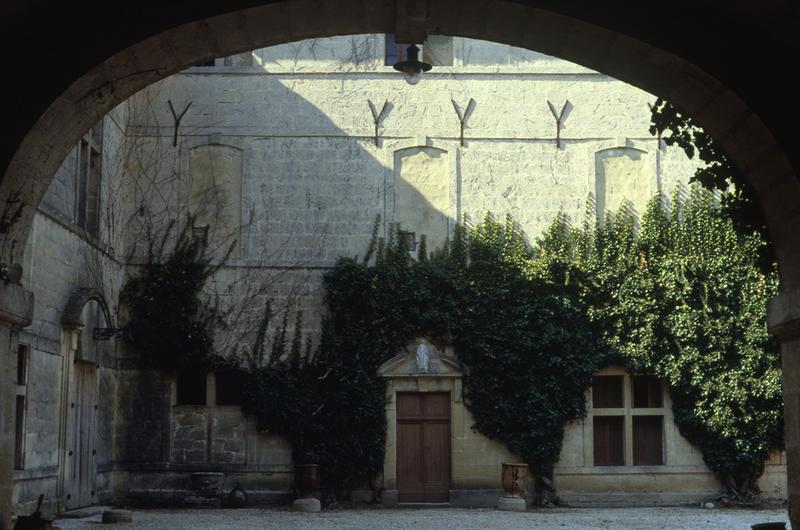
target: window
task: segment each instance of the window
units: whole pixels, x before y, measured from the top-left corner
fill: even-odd
[[[399,231],[398,236],[409,251],[416,251],[417,245],[416,236],[415,232],[405,231]]]
[[[637,415],[632,417],[633,435],[633,465],[663,465],[663,416],[659,415],[648,416],[642,415]]]
[[[593,419],[594,439],[593,437],[594,455],[594,464],[597,466],[620,466],[624,465],[624,416],[596,416]]]
[[[209,242],[209,225],[205,225],[201,226],[192,226],[192,236],[194,240],[198,242],[202,247],[207,247]]]
[[[237,406],[241,404],[241,390],[242,386],[241,377],[235,371],[223,371],[219,372],[215,372],[215,404],[219,406]]]
[[[206,405],[207,373],[200,371],[185,371],[177,373],[176,384],[177,388],[176,405]]]
[[[453,38],[449,36],[435,35],[429,35],[423,45],[418,44],[421,60],[435,66],[452,66],[454,61],[453,42]],[[384,65],[391,66],[407,59],[407,48],[410,43],[402,43],[396,42],[394,34],[387,34],[385,37],[385,46]]]
[[[75,223],[88,234],[95,237],[99,236],[100,204],[100,190],[102,155],[102,121],[90,130],[79,143],[78,150],[78,167],[76,185],[76,202]]]
[[[21,343],[18,347],[17,364],[17,385],[26,385],[28,369],[29,351],[29,346]]]
[[[623,388],[623,376],[598,376],[593,379],[592,392],[594,408],[622,408],[624,405]]]
[[[396,43],[394,34],[386,34],[385,39],[385,59],[384,64],[387,66],[392,66],[397,63],[407,59],[406,50],[409,45],[408,43]]]
[[[449,36],[435,35],[430,35],[424,43],[423,61],[435,66],[453,66],[453,38]]]
[[[663,386],[657,378],[651,376],[623,374],[621,370],[609,369],[603,374],[594,377],[592,384],[590,412],[593,432],[592,446],[595,466],[651,466],[664,464],[664,409]]]
[[[633,404],[633,408],[661,408],[663,404],[661,385],[657,378],[650,376],[632,376]]]
[[[176,405],[211,406],[215,405],[222,406],[241,406],[241,376],[233,370],[217,372],[210,374],[200,371],[186,371],[178,373],[176,379]]]
[[[14,468],[19,470],[24,469],[25,461],[25,448],[27,389],[27,383],[30,349],[29,345],[23,344],[18,344],[17,369],[15,405],[15,428],[14,433],[15,437],[14,454]]]
[[[15,425],[15,441],[14,464],[14,469],[24,469],[24,449],[25,427],[25,412],[26,396],[22,395],[16,395]]]

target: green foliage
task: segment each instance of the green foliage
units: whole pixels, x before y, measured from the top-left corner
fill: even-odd
[[[559,454],[565,424],[584,415],[584,395],[593,373],[602,365],[604,356],[593,337],[591,324],[585,317],[577,291],[572,285],[555,284],[529,274],[533,257],[518,226],[509,219],[502,223],[489,217],[471,229],[459,224],[450,243],[428,256],[421,252],[418,260],[412,260],[393,227],[388,241],[375,243],[375,262],[342,259],[324,279],[335,342],[329,345],[347,352],[377,384],[379,364],[401,351],[414,338],[424,336],[440,346],[453,345],[465,368],[464,387],[465,401],[475,417],[475,428],[485,435],[503,442],[542,475],[550,476]],[[385,429],[383,408],[375,410],[374,423]],[[375,451],[383,452],[383,439],[375,436]]]
[[[203,239],[192,237],[192,218],[175,234],[175,224],[170,224],[159,238],[152,238],[149,243],[146,263],[140,266],[138,273],[127,281],[121,292],[121,300],[127,307],[129,319],[122,338],[140,354],[142,365],[147,368],[167,370],[202,369],[210,365],[214,358],[213,344],[215,330],[224,325],[224,319],[217,303],[202,295],[204,284],[219,268],[207,254],[207,244]]]
[[[653,198],[643,219],[638,237],[631,218],[623,210],[602,226],[586,226],[578,230],[568,230],[557,220],[549,231],[564,234],[568,244],[543,244],[543,259],[567,264],[579,269],[582,276],[592,280],[583,291],[591,319],[598,324],[611,351],[633,371],[653,373],[668,383],[676,422],[682,434],[701,449],[708,467],[719,473],[734,494],[750,494],[769,452],[782,445],[782,416],[781,377],[778,349],[768,336],[766,324],[766,302],[777,293],[777,276],[774,270],[763,272],[757,259],[765,243],[757,234],[741,235],[711,193],[694,188],[687,199],[676,194],[669,209],[663,196]]]
[[[303,351],[301,335],[302,316],[298,314],[290,349],[286,350],[286,317],[276,334],[270,354],[251,361],[243,370],[243,411],[256,416],[259,428],[287,437],[293,448],[293,460],[297,463],[320,463],[323,489],[337,496],[344,496],[354,487],[377,474],[383,467],[383,448],[385,444],[385,389],[383,381],[376,377],[374,367],[370,370],[339,346],[331,328],[327,326],[318,353],[314,355],[309,341]],[[255,342],[250,350],[255,352],[264,351],[263,344]]]
[[[774,270],[767,274],[759,270],[757,258],[766,243],[755,234],[738,235],[733,224],[712,201],[710,193],[702,193],[698,190],[683,204],[676,202],[669,220],[662,218],[655,221],[669,226],[661,241],[649,233],[642,250],[647,266],[635,281],[642,294],[650,299],[651,330],[641,345],[630,345],[631,360],[651,369],[670,384],[676,421],[684,436],[702,449],[706,463],[725,478],[730,487],[738,493],[748,492],[761,472],[769,451],[782,447],[782,405],[780,359],[777,346],[769,337],[766,324],[766,304],[777,292],[777,275]],[[653,223],[650,217],[643,224]]]
[[[782,447],[781,379],[777,349],[765,330],[766,301],[777,291],[777,274],[760,269],[757,258],[765,243],[757,234],[741,235],[713,195],[694,187],[688,198],[677,195],[670,201],[659,195],[652,200],[640,225],[626,207],[597,224],[591,200],[587,206],[587,221],[573,229],[564,216],[558,216],[531,251],[519,227],[508,218],[503,223],[488,217],[475,226],[459,225],[446,247],[413,261],[393,229],[388,240],[373,244],[375,261],[344,259],[325,278],[335,347],[348,352],[378,386],[376,368],[416,337],[423,336],[442,346],[452,344],[465,367],[464,396],[480,433],[498,440],[525,460],[539,476],[549,476],[560,452],[565,424],[584,415],[584,394],[596,370],[613,361],[624,363],[630,371],[655,374],[669,385],[675,419],[682,434],[701,449],[708,466],[720,475],[733,493],[749,495],[770,451]],[[383,409],[375,408],[373,422],[385,429]]]
[[[782,445],[781,376],[777,349],[765,330],[766,301],[778,290],[776,272],[759,267],[756,258],[767,244],[755,233],[741,234],[711,193],[694,188],[688,197],[654,197],[639,225],[626,208],[597,224],[590,200],[584,225],[574,228],[563,215],[557,217],[532,250],[516,222],[487,217],[478,224],[460,223],[443,248],[429,252],[422,238],[414,260],[395,226],[386,241],[379,237],[378,222],[364,259],[342,258],[324,278],[328,316],[318,348],[302,337],[302,313],[295,316],[293,337],[288,332],[289,314],[285,313],[273,334],[267,333],[275,317],[268,303],[245,355],[222,362],[213,355],[214,332],[225,324],[216,305],[203,301],[202,287],[216,270],[203,244],[184,228],[167,253],[170,231],[149,249],[149,260],[122,290],[130,315],[126,338],[141,353],[144,366],[172,370],[203,367],[238,371],[242,378],[243,411],[256,415],[260,427],[290,439],[295,461],[320,463],[324,489],[340,496],[378,474],[384,465],[386,388],[377,368],[420,336],[442,347],[452,345],[464,366],[464,397],[479,432],[503,443],[527,462],[539,477],[549,477],[560,453],[565,424],[585,415],[584,396],[593,375],[605,364],[622,361],[631,371],[655,374],[669,384],[676,423],[684,436],[702,449],[705,461],[736,494],[750,493],[769,453]]]
[[[685,114],[665,100],[658,98],[652,107],[650,133],[659,135],[668,146],[676,145],[682,149],[689,158],[698,158],[702,163],[690,181],[698,183],[706,189],[719,192],[721,197],[721,208],[732,221],[735,228],[740,234],[746,235],[755,231],[768,242],[768,234],[762,212],[754,199],[755,192],[740,169],[704,130],[689,116]],[[775,254],[771,244],[761,245],[759,257],[761,269],[768,271],[775,261]]]
[[[535,274],[536,260],[526,244],[520,228],[508,218],[502,225],[488,217],[470,231],[468,264],[463,278],[467,288],[462,311],[454,326],[453,343],[459,357],[465,366],[464,391],[467,404],[475,419],[475,428],[484,435],[499,440],[531,466],[536,475],[551,478],[553,466],[560,455],[565,423],[581,418],[585,412],[584,396],[593,375],[606,361],[607,350],[598,342],[596,328],[586,316],[585,306],[577,283],[569,280],[554,282],[555,269],[547,268],[547,274]]]

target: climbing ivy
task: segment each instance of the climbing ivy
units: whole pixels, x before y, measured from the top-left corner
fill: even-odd
[[[128,320],[122,338],[139,353],[143,368],[167,370],[201,370],[209,367],[214,361],[214,332],[225,324],[222,312],[215,298],[202,295],[203,287],[226,259],[219,260],[216,264],[208,254],[208,245],[204,239],[193,237],[192,230],[193,221],[190,217],[181,227],[171,222],[159,236],[149,238],[145,262],[139,266],[123,287],[120,297],[127,312]]]
[[[769,337],[766,324],[766,303],[777,291],[777,276],[774,269],[764,272],[758,258],[766,242],[756,233],[742,234],[712,193],[694,187],[686,198],[678,194],[668,203],[660,194],[651,201],[637,234],[635,219],[623,209],[604,225],[589,224],[575,230],[559,219],[548,230],[540,259],[576,268],[582,276],[593,280],[583,288],[591,320],[599,325],[612,355],[626,364],[630,371],[656,374],[668,384],[676,423],[684,436],[702,450],[706,464],[720,475],[730,494],[738,498],[751,498],[758,492],[755,483],[770,452],[783,446],[780,361],[777,346]]]
[[[294,333],[295,338],[287,351],[285,342],[286,322],[275,333],[271,350],[268,355],[261,356],[258,338],[254,348],[259,358],[253,359],[242,369],[243,412],[255,415],[259,428],[285,437],[291,442],[294,463],[315,463],[320,465],[322,487],[326,499],[345,497],[354,487],[363,486],[382,469],[385,440],[385,388],[372,367],[364,364],[340,347],[331,327],[326,324],[322,342],[314,352],[309,341],[301,352],[299,339],[300,322],[298,318]]]
[[[520,229],[509,217],[504,223],[488,217],[475,226],[458,225],[450,243],[429,255],[422,244],[414,260],[394,227],[387,241],[376,238],[364,260],[344,259],[324,278],[334,340],[327,346],[344,352],[364,369],[364,376],[378,383],[377,369],[382,362],[402,351],[413,338],[423,336],[442,347],[452,344],[464,366],[464,398],[475,419],[475,429],[492,439],[497,439],[531,465],[536,474],[547,480],[559,455],[565,424],[584,416],[584,396],[593,375],[604,363],[605,351],[597,340],[576,287],[568,282],[555,283],[531,273],[532,253]],[[374,409],[373,424],[385,427],[384,410]]]
[[[260,427],[290,439],[295,461],[320,463],[324,489],[339,497],[377,475],[384,465],[386,387],[377,369],[416,337],[425,337],[441,347],[452,345],[464,366],[464,397],[479,433],[502,442],[529,465],[545,487],[560,453],[565,425],[585,415],[584,397],[594,373],[611,361],[623,362],[631,371],[655,374],[668,383],[676,422],[682,434],[701,449],[707,465],[719,474],[731,493],[741,497],[756,493],[755,482],[770,451],[782,447],[781,375],[777,350],[766,331],[766,302],[777,290],[775,270],[764,271],[756,259],[766,244],[757,233],[741,234],[713,194],[693,188],[687,197],[654,197],[640,222],[625,208],[598,224],[591,201],[587,206],[587,221],[575,228],[560,214],[532,248],[512,218],[500,222],[489,215],[477,224],[460,223],[444,247],[429,253],[423,239],[414,258],[394,225],[387,240],[378,237],[378,222],[364,258],[343,258],[324,276],[327,316],[319,345],[301,342],[302,316],[298,314],[290,340],[287,313],[271,335],[268,330],[275,316],[268,304],[249,349],[223,362],[213,354],[214,331],[221,323],[216,305],[201,301],[203,286],[216,270],[202,244],[183,229],[168,253],[166,236],[149,250],[149,260],[122,290],[130,315],[126,339],[142,353],[145,366],[171,370],[206,366],[238,371],[242,379],[243,411],[256,415]]]
[[[675,420],[682,434],[701,449],[707,465],[719,474],[730,493],[740,498],[757,494],[755,483],[770,452],[782,446],[781,377],[777,350],[766,331],[766,302],[777,290],[775,270],[763,271],[758,259],[765,243],[756,232],[743,236],[713,194],[693,186],[687,197],[677,193],[669,202],[660,194],[651,201],[640,223],[626,207],[598,224],[590,201],[586,223],[572,228],[564,216],[558,216],[532,250],[515,223],[487,218],[477,225],[459,225],[452,240],[442,249],[413,259],[397,236],[373,242],[365,260],[343,259],[326,277],[327,301],[338,348],[343,348],[368,369],[364,375],[377,380],[376,367],[419,335],[441,345],[453,345],[464,366],[465,403],[473,414],[476,431],[500,441],[526,461],[546,483],[559,456],[565,424],[584,415],[584,395],[593,374],[606,363],[621,362],[632,372],[655,374],[669,385]],[[375,425],[386,426],[383,412],[375,409]]]
[[[691,159],[697,159],[700,163],[690,181],[699,183],[705,189],[717,192],[720,198],[720,207],[731,220],[735,229],[741,234],[758,233],[766,242],[759,250],[759,264],[765,272],[773,266],[775,259],[774,249],[769,241],[763,214],[754,198],[756,193],[741,170],[713,138],[688,115],[662,98],[658,98],[651,108],[651,120],[650,133],[659,135],[667,146],[677,145]]]

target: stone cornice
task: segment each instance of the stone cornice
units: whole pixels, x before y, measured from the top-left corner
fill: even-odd
[[[11,284],[3,284],[0,281],[0,324],[4,324],[13,328],[23,328],[31,324],[33,313],[34,296],[32,292],[26,290],[19,285]]]

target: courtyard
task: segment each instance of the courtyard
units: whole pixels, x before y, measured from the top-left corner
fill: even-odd
[[[0,194],[7,201],[0,222],[0,374],[6,374],[0,420],[0,530],[27,513],[61,514],[55,528],[96,528],[107,505],[137,507],[127,528],[741,528],[771,522],[798,526],[797,376],[800,319],[795,238],[799,216],[791,198],[795,173],[763,108],[753,107],[714,59],[711,70],[659,42],[638,41],[624,29],[583,28],[585,14],[552,16],[520,5],[477,32],[448,14],[448,2],[398,0],[372,14],[350,12],[346,0],[332,4],[345,23],[328,23],[329,8],[319,25],[289,0],[275,9],[253,6],[233,21],[215,15],[185,34],[169,26],[95,56],[42,101],[10,146]],[[704,508],[704,499],[762,501],[758,508]],[[563,507],[504,513],[523,496],[535,506],[557,497]],[[262,23],[279,21],[292,31],[278,34]],[[539,37],[539,26],[558,29],[559,37]],[[101,71],[76,77],[104,57]],[[318,497],[335,503],[322,512]]]
[[[399,529],[413,528],[417,530],[452,529],[659,529],[667,530],[700,529],[748,529],[755,523],[789,521],[784,507],[774,506],[761,509],[709,509],[690,507],[606,508],[564,508],[528,511],[523,513],[498,511],[491,509],[367,509],[302,513],[276,509],[204,510],[150,510],[133,512],[133,523],[102,526],[113,527],[182,530],[255,528],[274,529]],[[91,529],[100,526],[100,514],[88,518],[58,520],[56,525],[63,530]]]

